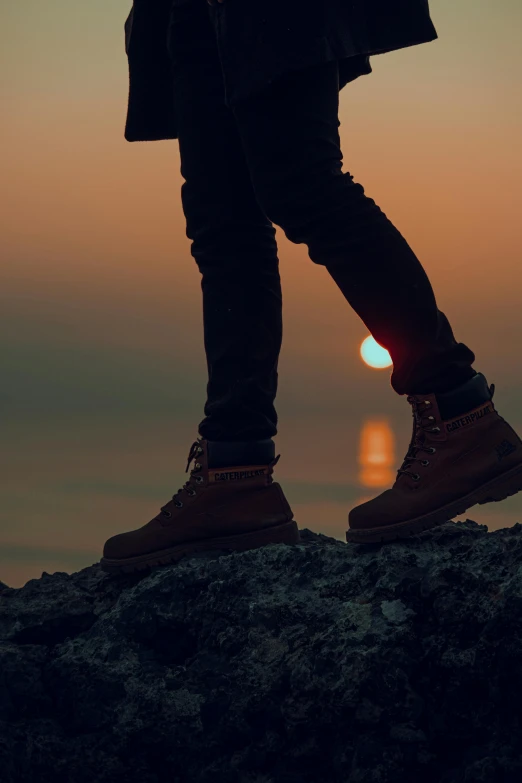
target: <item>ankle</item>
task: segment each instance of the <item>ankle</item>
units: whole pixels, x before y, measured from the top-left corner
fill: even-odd
[[[267,464],[275,458],[275,444],[272,438],[259,440],[239,441],[207,441],[208,451],[208,468],[215,468],[231,466],[250,465],[260,465]]]
[[[492,395],[485,376],[481,373],[476,373],[476,375],[458,386],[444,392],[436,392],[436,398],[440,413],[443,420],[450,419],[467,411],[477,407],[491,399]]]

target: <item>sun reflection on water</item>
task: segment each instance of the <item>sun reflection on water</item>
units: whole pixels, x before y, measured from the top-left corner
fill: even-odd
[[[389,422],[385,417],[377,419],[367,419],[362,426],[359,442],[358,465],[359,465],[358,480],[361,485],[371,489],[391,486],[394,482],[396,473],[394,469],[395,459],[395,438]]]

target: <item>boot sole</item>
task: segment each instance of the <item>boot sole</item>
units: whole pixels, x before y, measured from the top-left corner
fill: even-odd
[[[100,566],[102,570],[109,573],[127,573],[146,569],[153,566],[166,565],[176,562],[185,556],[195,553],[215,550],[234,551],[244,551],[278,543],[291,544],[296,544],[300,542],[300,535],[295,519],[283,524],[256,530],[246,533],[182,543],[171,548],[125,559],[109,559],[101,557]]]
[[[367,530],[349,529],[346,533],[346,540],[350,543],[376,543],[408,537],[443,524],[450,521],[475,505],[481,505],[491,502],[498,502],[522,490],[522,465],[518,465],[477,489],[441,508],[420,517],[391,525],[377,527]]]

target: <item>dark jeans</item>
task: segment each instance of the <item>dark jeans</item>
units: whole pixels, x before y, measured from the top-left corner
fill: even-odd
[[[175,95],[177,103],[182,184],[181,194],[191,251],[202,275],[204,338],[208,369],[207,400],[198,433],[209,440],[236,441],[269,438],[277,433],[277,415],[274,405],[278,379],[277,367],[282,338],[282,298],[274,224],[280,227],[291,242],[307,244],[310,259],[326,269],[377,342],[389,351],[393,361],[392,388],[399,394],[443,392],[474,376],[474,354],[465,344],[456,342],[447,318],[437,307],[433,291],[424,269],[405,239],[347,171],[343,172],[338,125],[339,82],[337,61],[290,73],[263,91],[230,108],[226,106],[215,32],[210,20],[213,10],[206,0],[196,0],[175,8],[170,36]]]

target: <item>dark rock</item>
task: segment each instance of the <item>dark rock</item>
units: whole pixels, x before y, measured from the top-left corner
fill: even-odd
[[[338,783],[516,783],[522,779],[522,525],[490,533],[484,527],[466,519],[393,544],[355,546],[304,530],[299,546],[271,546],[243,553],[196,557],[140,574],[115,577],[102,573],[97,564],[74,574],[44,574],[18,590],[0,584],[0,777],[3,783]]]

